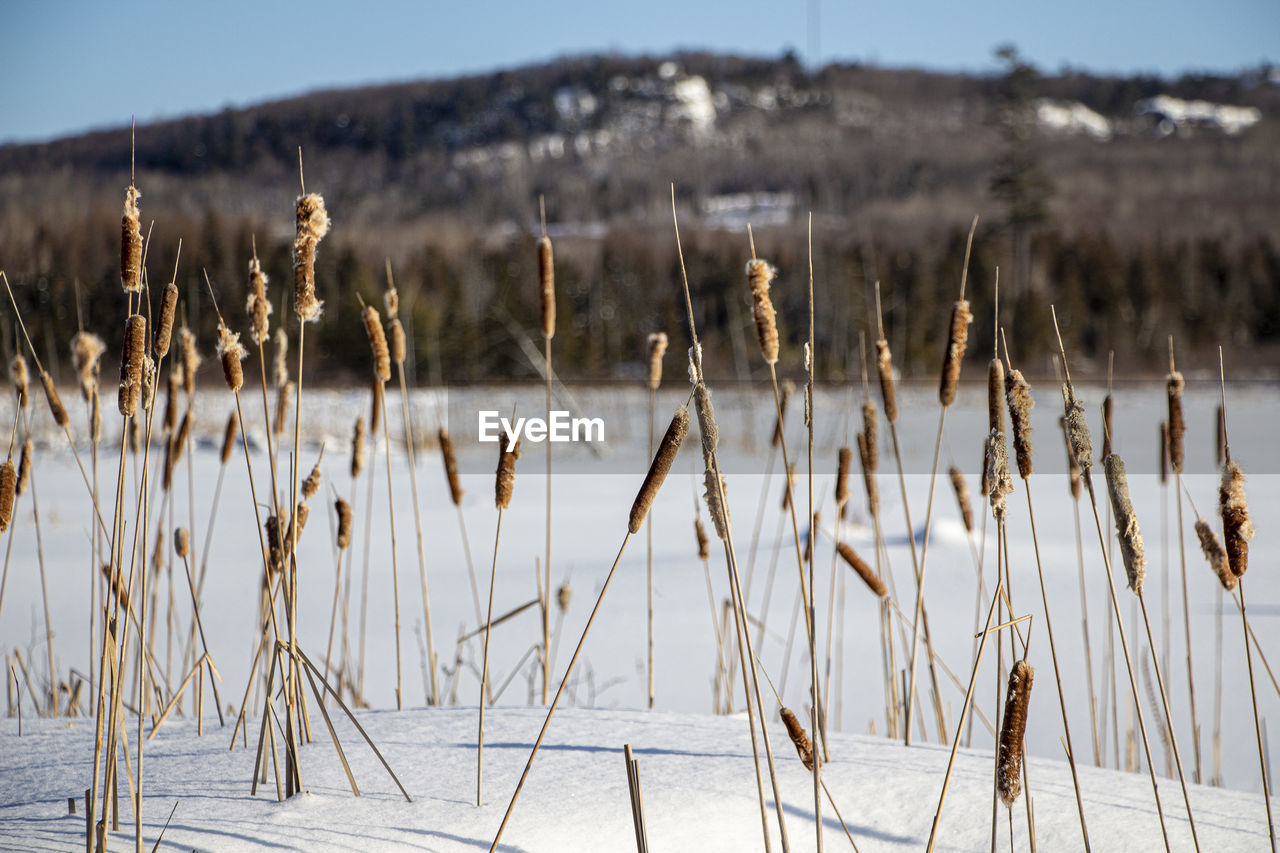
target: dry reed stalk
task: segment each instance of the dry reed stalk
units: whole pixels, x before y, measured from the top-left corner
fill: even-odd
[[[973,534],[973,514],[971,506],[969,489],[962,473],[956,466],[952,465],[949,469],[949,477],[960,508],[963,522],[967,533]]]
[[[630,512],[628,530],[633,534],[638,533],[643,525],[658,491],[668,474],[689,427],[689,418],[687,408],[681,407],[676,412],[663,438],[640,490],[637,495]]]
[[[317,320],[324,304],[315,297],[315,257],[317,244],[329,232],[330,222],[321,194],[302,194],[296,201],[296,235],[294,245],[295,311],[302,324]]]
[[[776,269],[766,261],[754,259],[747,263],[746,272],[753,303],[752,309],[761,351],[766,363],[773,365],[779,360],[779,338],[776,320],[776,314],[770,294],[770,284],[776,276]]]
[[[1239,582],[1248,568],[1248,543],[1256,531],[1250,518],[1247,500],[1243,491],[1244,475],[1239,465],[1229,457],[1229,444],[1219,490],[1219,505],[1224,531],[1224,540],[1228,566],[1233,577]]]
[[[1034,669],[1024,660],[1019,660],[1014,665],[1010,674],[1000,734],[997,761],[997,781],[1000,798],[1007,807],[1011,807],[1021,792],[1020,770],[1022,765],[1025,732],[1029,699],[1034,679]]]
[[[859,576],[876,597],[882,599],[888,596],[888,592],[884,584],[872,569],[853,550],[848,544],[841,542],[836,544],[838,553],[845,561]]]
[[[19,408],[26,409],[29,404],[29,372],[26,360],[19,352],[11,359],[9,367],[10,375],[17,397]]]
[[[123,290],[127,293],[136,293],[142,291],[142,262],[143,240],[140,231],[140,214],[138,204],[140,193],[132,184],[127,188],[122,221],[121,258],[121,281]]]

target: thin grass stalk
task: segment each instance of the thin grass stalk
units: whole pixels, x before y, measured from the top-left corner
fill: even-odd
[[[808,498],[807,511],[810,533],[810,543],[808,565],[809,599],[810,612],[808,621],[811,671],[811,722],[813,733],[822,737],[823,753],[820,757],[815,751],[812,769],[813,780],[816,847],[818,853],[822,853],[823,847],[821,809],[821,769],[823,761],[827,760],[826,709],[819,679],[816,652],[816,589],[814,563],[818,518],[815,513],[813,472],[814,462],[814,409],[813,394],[816,369],[816,352],[815,348],[812,231],[812,211],[808,219],[808,339],[805,349],[805,364],[807,375],[805,394],[805,418],[807,430],[807,474]],[[839,512],[835,522],[839,525]]]

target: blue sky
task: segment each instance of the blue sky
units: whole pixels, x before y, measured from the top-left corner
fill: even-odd
[[[0,0],[0,31],[4,31],[4,83],[0,87],[0,141],[45,139],[92,128],[126,124],[131,113],[143,121],[239,106],[316,89],[478,72],[588,52],[660,53],[684,46],[775,57],[790,47],[807,59],[836,60],[943,69],[992,70],[992,48],[1011,41],[1040,68],[1054,71],[1065,64],[1100,71],[1150,71],[1168,75],[1190,70],[1228,71],[1280,60],[1280,2],[1269,0],[1166,0],[1160,3],[1099,0],[957,3],[952,0],[809,0],[714,2],[703,0],[651,0],[643,4],[572,0],[514,3],[318,0],[308,3],[131,0],[110,2]]]

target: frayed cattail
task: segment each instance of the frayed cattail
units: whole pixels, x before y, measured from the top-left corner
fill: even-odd
[[[776,314],[769,292],[771,282],[776,275],[776,270],[764,260],[753,260],[747,263],[746,272],[753,301],[753,316],[755,320],[760,347],[765,360],[769,364],[774,364],[778,361],[779,351],[779,340],[776,321]]]
[[[289,346],[289,338],[286,329],[282,326],[277,329],[273,339],[274,357],[273,367],[275,386],[280,388],[290,381],[287,358]]]
[[[812,770],[813,764],[813,752],[812,743],[803,726],[791,710],[783,706],[780,711],[780,716],[806,770]]]
[[[180,355],[183,374],[183,385],[185,394],[190,397],[194,394],[195,386],[195,375],[203,359],[196,350],[196,336],[185,324],[179,331]]]
[[[16,494],[20,496],[25,493],[30,481],[33,450],[33,444],[29,437],[24,442],[21,453],[17,476],[16,489]]]
[[[649,334],[647,339],[648,355],[648,383],[651,391],[656,391],[661,383],[662,373],[662,360],[668,347],[668,338],[665,332],[658,332]]]
[[[1063,393],[1065,408],[1065,426],[1069,448],[1081,476],[1089,477],[1092,465],[1092,444],[1084,407],[1075,396],[1070,384],[1063,384]]]
[[[289,550],[292,552],[292,542],[300,540],[309,516],[310,508],[308,504],[304,502],[299,502],[295,504],[294,522],[296,529],[292,530]]]
[[[866,444],[866,465],[869,471],[873,473],[878,469],[878,421],[876,405],[868,399],[862,406],[863,423],[864,427],[863,432]]]
[[[178,399],[181,387],[181,371],[179,367],[170,371],[168,379],[168,386],[164,416],[162,422],[162,431],[171,432],[177,427]]]
[[[509,435],[505,433],[499,437],[500,454],[496,473],[495,494],[495,504],[497,509],[502,510],[509,506],[512,496],[514,484],[514,464],[521,454],[519,437],[513,443]]]
[[[1124,462],[1114,453],[1104,458],[1104,466],[1122,555],[1128,579],[1128,586],[1136,594],[1141,595],[1145,574],[1146,562],[1143,537],[1131,502]]]
[[[292,400],[295,388],[294,381],[287,381],[277,389],[276,407],[273,433],[278,438],[285,434],[289,414],[292,408]]]
[[[391,318],[389,325],[389,347],[391,359],[398,365],[403,365],[407,355],[406,336],[402,324],[398,318]]]
[[[446,428],[440,427],[438,434],[438,439],[442,454],[451,500],[455,506],[460,506],[464,493],[460,483],[456,457],[449,433]]]
[[[989,362],[988,377],[989,432],[1004,433],[1004,406],[1005,374],[1003,365],[998,358],[994,358]]]
[[[142,361],[142,383],[140,393],[140,405],[145,410],[150,410],[152,406],[152,401],[157,389],[157,365],[150,355],[144,353]]]
[[[82,395],[86,402],[90,400],[98,383],[97,379],[100,359],[106,348],[102,339],[96,334],[80,331],[72,338],[71,345],[73,364],[79,376]]]
[[[852,450],[846,446],[841,446],[838,451],[838,462],[835,489],[835,498],[838,506],[843,508],[850,496],[848,486],[848,478],[849,470],[852,459]]]
[[[552,245],[550,239],[544,234],[537,243],[539,275],[541,290],[542,324],[543,335],[547,340],[555,336],[556,316],[556,308],[554,278],[554,265]]]
[[[29,371],[25,358],[19,353],[14,356],[10,363],[10,374],[17,396],[20,409],[26,409],[29,404]]]
[[[141,193],[132,185],[127,189],[122,222],[121,265],[121,279],[123,290],[127,293],[139,292],[142,288],[141,271],[143,241],[140,228],[138,201]]]
[[[50,374],[46,371],[41,371],[40,377],[53,418],[59,427],[67,428],[70,421],[69,416],[61,401],[59,393]]]
[[[319,491],[322,478],[319,461],[317,461],[309,475],[304,481],[301,489],[304,500],[310,500]]]
[[[695,407],[699,423],[704,463],[707,468],[714,468],[714,459],[718,443],[718,429],[711,397],[711,393],[701,381],[694,389]]]
[[[272,306],[266,295],[266,285],[269,279],[262,271],[260,262],[256,256],[249,261],[250,292],[246,304],[246,312],[250,317],[250,339],[257,345],[263,344],[269,336],[269,318],[272,313]]]
[[[371,306],[366,306],[363,312],[363,318],[371,348],[374,364],[374,375],[384,383],[391,378],[390,359],[386,337],[382,327],[379,313]]]
[[[707,469],[704,473],[704,498],[718,538],[724,541],[728,540],[730,522],[728,508],[722,498],[722,494],[725,490],[725,481],[722,475],[717,476],[713,469]]]
[[[888,594],[886,587],[868,564],[846,543],[841,542],[837,544],[837,552],[845,561],[860,577],[877,598],[885,598]]]
[[[1014,664],[1009,677],[1005,708],[1000,733],[997,761],[997,787],[1002,802],[1008,807],[1012,806],[1021,792],[1021,770],[1028,705],[1034,678],[1034,668],[1023,659]]]
[[[369,428],[376,435],[381,425],[383,396],[382,398],[382,383],[376,375],[372,375],[370,379],[371,398]]]
[[[945,353],[943,362],[939,396],[941,404],[946,407],[953,403],[967,343],[968,328],[972,318],[967,300],[961,300],[954,303],[951,317],[947,348]]]
[[[1234,590],[1238,584],[1238,579],[1231,570],[1227,554],[1212,528],[1206,520],[1199,518],[1195,522],[1194,529],[1199,539],[1202,552],[1224,589],[1228,591]]]
[[[1034,406],[1029,386],[1020,370],[1010,369],[1005,381],[1005,392],[1016,459],[1020,477],[1025,480],[1032,475],[1032,452],[1030,411]]]
[[[1013,484],[1009,466],[1006,436],[1002,433],[993,431],[987,439],[988,452],[986,456],[988,496],[993,515],[998,521],[1002,521],[1007,515],[1007,496],[1013,492]]]
[[[188,528],[183,527],[179,527],[175,530],[174,539],[175,552],[179,558],[185,559],[189,556],[190,546],[190,540]]]
[[[17,482],[17,472],[11,459],[7,459],[0,467],[0,533],[6,531],[11,523]]]
[[[296,205],[296,236],[294,246],[295,312],[303,323],[317,320],[324,304],[315,298],[315,273],[314,269],[316,245],[328,232],[330,223],[322,196],[312,193],[298,198]]]
[[[633,503],[629,518],[629,531],[633,534],[639,532],[658,492],[673,463],[688,430],[689,420],[687,408],[681,407],[676,412],[655,454],[649,470]]]
[[[572,594],[572,588],[567,581],[557,589],[557,605],[561,613],[566,612],[570,605]]]
[[[126,324],[118,403],[120,414],[126,417],[133,417],[137,412],[143,378],[143,366],[146,322],[144,317],[138,314],[133,314],[127,320]]]
[[[358,415],[354,425],[352,443],[352,450],[350,470],[352,479],[358,478],[364,468],[366,460],[366,431],[363,418]]]
[[[779,406],[780,415],[775,424],[775,429],[771,438],[771,446],[778,446],[783,434],[783,424],[788,406],[789,400],[795,389],[794,381],[789,380],[785,380],[781,383]]]
[[[881,339],[876,341],[878,374],[885,410],[886,418],[890,424],[895,423],[898,415],[892,371],[891,351],[887,340]]]
[[[1102,413],[1104,430],[1102,456],[1103,459],[1112,453],[1111,437],[1113,426],[1113,410],[1114,406],[1112,394],[1108,393],[1104,399],[1102,407]]]
[[[974,521],[971,504],[969,489],[961,471],[954,465],[949,468],[949,477],[960,508],[963,522],[967,532],[972,533],[974,528]]]
[[[398,317],[399,300],[397,288],[391,284],[384,292],[383,296],[386,313],[389,320],[394,319]]]
[[[1243,488],[1244,478],[1242,470],[1235,461],[1229,461],[1224,469],[1219,492],[1221,516],[1223,520],[1225,547],[1231,572],[1237,579],[1241,579],[1248,566],[1248,543],[1256,531],[1250,518],[1247,501]]]
[[[239,341],[239,333],[232,332],[223,324],[219,322],[218,331],[219,335],[217,347],[217,351],[222,363],[225,379],[230,390],[237,393],[243,385],[244,379],[241,361],[247,356],[247,351]]]
[[[1182,401],[1185,380],[1180,372],[1172,369],[1166,380],[1168,408],[1169,440],[1169,452],[1171,467],[1175,474],[1181,474],[1183,469],[1185,424]]]
[[[699,559],[705,560],[709,559],[709,541],[705,527],[699,518],[695,517],[695,533],[697,542]]]
[[[235,441],[238,429],[238,420],[237,413],[233,411],[229,416],[220,453],[221,464],[226,465],[230,460],[235,445]]]
[[[178,289],[173,281],[165,286],[162,297],[159,321],[155,328],[153,343],[153,352],[156,358],[163,358],[169,353],[174,319],[178,297]]]
[[[338,526],[336,543],[339,550],[345,550],[350,546],[353,517],[353,512],[349,503],[339,496],[335,501],[335,508],[338,518]]]

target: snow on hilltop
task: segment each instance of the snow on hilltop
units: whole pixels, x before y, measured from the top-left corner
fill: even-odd
[[[1259,108],[1217,104],[1202,100],[1189,101],[1162,94],[1138,102],[1135,106],[1135,114],[1140,117],[1149,117],[1155,121],[1157,131],[1163,136],[1194,127],[1217,129],[1229,135],[1235,135],[1259,122],[1262,118]]]
[[[1111,121],[1080,102],[1060,103],[1047,99],[1042,99],[1037,102],[1036,109],[1037,120],[1042,127],[1051,131],[1068,134],[1085,134],[1099,141],[1108,141],[1112,135]]]

